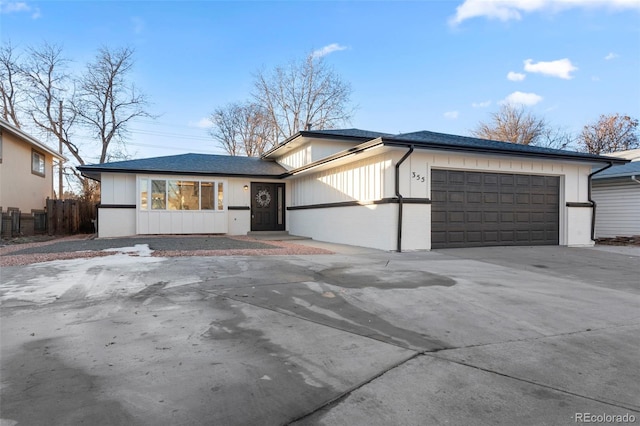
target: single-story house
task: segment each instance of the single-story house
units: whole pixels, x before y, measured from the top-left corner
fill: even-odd
[[[258,158],[188,154],[117,162],[77,167],[84,175],[101,182],[101,204],[98,211],[98,237],[110,237],[139,234],[186,234],[211,233],[241,235],[251,231],[285,231],[319,240],[389,250],[419,250],[436,248],[503,245],[544,245],[587,246],[592,244],[592,204],[589,198],[592,167],[629,162],[623,159],[423,131],[395,135],[356,129],[300,131]]]
[[[614,166],[594,176],[592,185],[593,198],[597,207],[596,211],[595,236],[599,238],[631,237],[640,235],[640,150],[633,150],[626,153],[613,153],[622,158],[632,159],[633,161],[627,164]]]
[[[63,156],[42,142],[15,126],[0,118],[0,211],[4,214],[15,212],[22,215],[25,219],[31,217],[35,213],[44,212],[47,198],[53,198],[53,164],[64,160]]]

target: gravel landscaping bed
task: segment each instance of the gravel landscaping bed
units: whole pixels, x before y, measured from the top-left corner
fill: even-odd
[[[192,256],[225,256],[238,255],[242,256],[279,255],[332,254],[333,252],[326,250],[283,241],[275,241],[263,242],[247,237],[209,236],[155,236],[103,239],[93,239],[91,235],[83,235],[56,239],[50,241],[7,245],[0,247],[0,266],[15,266],[54,260],[84,258],[113,255],[119,252],[110,250],[141,245],[148,245],[152,256],[161,257]],[[129,255],[138,255],[134,252]]]

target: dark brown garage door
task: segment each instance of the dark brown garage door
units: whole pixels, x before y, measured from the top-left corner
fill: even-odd
[[[432,170],[432,248],[442,248],[511,245],[557,245],[559,241],[559,178],[550,176],[471,172],[448,170]]]

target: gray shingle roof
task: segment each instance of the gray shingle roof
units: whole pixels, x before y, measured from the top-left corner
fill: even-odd
[[[621,165],[617,165],[607,169],[593,176],[594,180],[614,178],[621,177],[626,177],[636,175],[640,178],[640,161],[636,161]]]
[[[527,145],[470,137],[446,134],[428,131],[421,131],[396,135],[390,139],[405,141],[420,144],[439,145],[453,147],[461,147],[472,148],[480,150],[509,152],[533,155],[551,156],[556,155],[564,157],[569,157],[603,160],[602,156],[592,154]],[[614,161],[619,161],[619,158],[610,158]]]
[[[276,177],[285,173],[286,169],[273,161],[252,157],[197,154],[183,154],[179,155],[122,161],[100,164],[79,166],[78,170],[87,174],[99,172],[121,172],[183,174],[242,176],[269,176]]]
[[[365,138],[369,139],[373,139],[384,136],[392,136],[392,134],[371,131],[353,128],[348,129],[337,129],[310,131],[300,132],[306,136],[313,136],[314,134],[321,135],[330,135],[346,137]]]

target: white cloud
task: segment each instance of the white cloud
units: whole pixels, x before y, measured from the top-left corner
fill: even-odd
[[[32,19],[37,19],[41,17],[41,13],[39,8],[30,6],[27,2],[0,2],[0,14],[23,13],[31,13]]]
[[[507,75],[507,79],[511,81],[522,81],[526,78],[526,74],[510,71]]]
[[[448,111],[443,114],[445,118],[455,120],[453,119],[457,119],[459,115],[459,112],[457,111]]]
[[[524,67],[525,71],[533,73],[541,73],[541,74],[564,79],[573,79],[571,72],[578,70],[578,68],[573,65],[569,59],[566,58],[558,60],[545,62],[539,62],[535,63],[530,59],[524,60]]]
[[[542,97],[534,93],[527,93],[516,91],[507,96],[504,100],[501,101],[502,104],[532,106],[542,101],[543,99]]]
[[[603,7],[616,10],[632,9],[636,9],[640,10],[640,2],[637,0],[464,0],[464,2],[456,8],[456,15],[449,20],[451,25],[457,25],[465,20],[480,17],[485,17],[489,19],[496,19],[501,21],[518,20],[522,19],[523,14],[541,11],[558,12],[565,9],[574,8],[594,8]]]
[[[475,108],[485,108],[491,105],[491,100],[487,100],[487,101],[475,103],[472,103],[472,107]]]
[[[611,52],[603,58],[606,60],[611,60],[616,58],[620,56],[619,55],[613,52]]]
[[[320,58],[325,56],[331,53],[338,51],[346,50],[347,48],[346,46],[342,46],[337,43],[333,43],[314,51],[311,54],[313,58]]]
[[[211,127],[212,123],[209,118],[203,117],[205,118],[201,118],[199,121],[193,122],[195,121],[189,121],[188,126],[190,127],[194,127],[198,128],[207,129]]]

